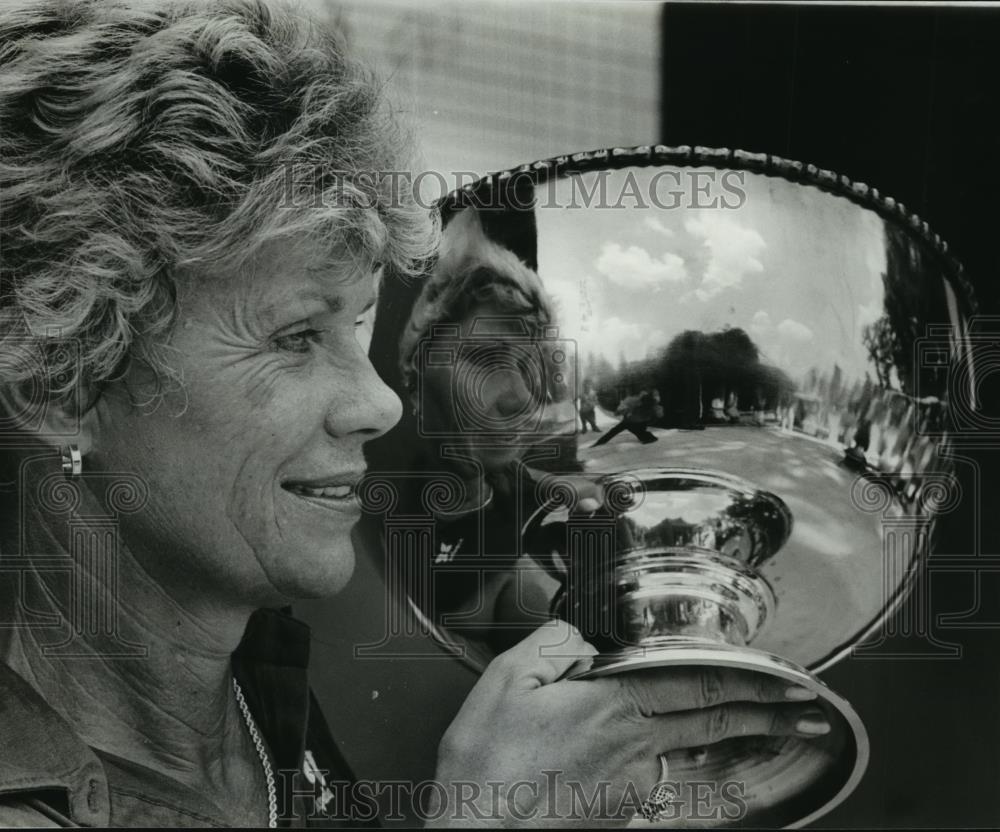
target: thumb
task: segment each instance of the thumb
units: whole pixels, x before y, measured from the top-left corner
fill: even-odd
[[[514,687],[526,690],[557,682],[569,669],[582,662],[587,662],[598,653],[597,649],[585,641],[576,628],[558,618],[541,626],[515,646],[493,660],[498,670],[505,674]]]

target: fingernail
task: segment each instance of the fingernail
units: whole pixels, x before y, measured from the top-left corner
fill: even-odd
[[[689,755],[691,762],[695,765],[700,767],[707,761],[708,755],[708,749],[704,747],[689,749]]]
[[[801,686],[796,685],[788,687],[785,691],[785,699],[793,701],[805,701],[817,698],[817,692]]]
[[[828,721],[822,715],[817,713],[808,715],[801,718],[796,722],[795,727],[796,731],[800,733],[812,735],[821,735],[829,733],[831,727]]]

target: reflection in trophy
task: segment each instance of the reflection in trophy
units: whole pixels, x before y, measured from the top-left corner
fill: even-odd
[[[744,784],[747,810],[736,823],[796,827],[821,817],[846,798],[862,778],[868,757],[868,736],[854,708],[816,676],[877,634],[911,589],[924,563],[927,546],[898,542],[927,540],[932,514],[925,492],[947,481],[950,460],[938,450],[954,427],[956,402],[969,409],[971,374],[953,369],[971,359],[964,345],[974,304],[960,267],[924,224],[878,192],[825,171],[772,157],[720,150],[649,147],[561,157],[488,177],[444,199],[445,257],[484,243],[508,249],[523,284],[533,286],[562,342],[573,344],[573,373],[558,384],[525,376],[519,387],[533,391],[530,430],[499,435],[497,424],[467,424],[479,400],[450,398],[448,430],[436,433],[421,421],[432,391],[457,375],[405,357],[423,355],[405,333],[402,348],[414,418],[384,444],[380,468],[442,462],[448,442],[489,471],[493,457],[518,469],[494,500],[474,500],[468,517],[436,516],[436,536],[461,542],[462,556],[488,555],[498,593],[451,599],[445,610],[476,609],[482,645],[510,626],[512,611],[525,621],[556,614],[574,623],[601,652],[587,676],[690,665],[742,668],[814,689],[832,730],[816,739],[744,737],[669,755],[670,776],[689,781]],[[743,198],[730,205],[665,207],[654,198],[663,174],[684,170],[739,183]],[[448,295],[440,266],[415,301],[407,330],[428,331],[427,298]],[[446,345],[452,362],[475,353],[478,335],[462,322]],[[857,504],[858,483],[876,479],[887,490],[885,507],[874,513]],[[421,609],[446,637],[468,637],[436,609]],[[540,574],[527,594],[511,603],[510,588]],[[430,441],[436,454],[406,455]],[[543,403],[560,419],[537,420]],[[513,187],[520,198],[505,208],[504,194]],[[696,823],[682,815],[664,825]],[[580,497],[599,494],[595,509]],[[534,199],[523,199],[527,178]]]
[[[775,592],[756,568],[782,548],[792,529],[792,516],[781,499],[732,477],[713,475],[694,469],[654,469],[600,477],[606,498],[601,509],[588,516],[586,525],[573,522],[578,516],[564,506],[544,507],[525,526],[525,541],[530,548],[535,525],[551,525],[555,515],[574,539],[564,547],[568,559],[565,584],[553,602],[552,612],[575,625],[586,639],[601,650],[598,669],[629,656],[648,657],[652,649],[674,646],[679,638],[704,638],[713,642],[741,646],[751,642],[775,614]],[[599,525],[594,521],[603,516],[609,522]]]

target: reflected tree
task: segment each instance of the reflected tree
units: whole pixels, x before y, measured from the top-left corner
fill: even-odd
[[[762,362],[759,348],[744,329],[728,328],[717,332],[686,330],[674,337],[664,349],[651,357],[624,365],[611,377],[605,377],[598,389],[602,407],[613,410],[621,399],[644,388],[659,390],[664,406],[664,425],[687,427],[702,422],[711,411],[713,398],[738,402],[745,409],[774,409],[788,399],[795,388],[794,381],[780,369]]]
[[[863,329],[863,340],[880,386],[914,396],[933,395],[943,399],[947,384],[947,366],[921,364],[916,353],[916,343],[928,334],[925,330],[927,322],[940,321],[947,306],[939,271],[930,260],[934,255],[912,238],[906,230],[886,223],[885,230],[887,267],[882,276],[884,291],[884,312],[880,318]]]

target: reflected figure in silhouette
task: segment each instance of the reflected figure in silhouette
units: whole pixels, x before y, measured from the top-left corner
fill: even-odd
[[[616,411],[622,418],[618,424],[603,434],[591,447],[597,447],[605,444],[623,431],[629,431],[643,444],[649,444],[657,441],[657,437],[648,430],[649,425],[658,418],[658,413],[662,417],[662,408],[659,403],[659,393],[644,389],[636,396],[630,396],[623,400]]]
[[[586,434],[590,428],[595,432],[599,432],[595,419],[596,409],[598,398],[592,382],[589,379],[584,381],[582,393],[579,400],[579,413],[581,421],[581,432]]]

